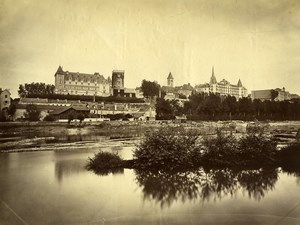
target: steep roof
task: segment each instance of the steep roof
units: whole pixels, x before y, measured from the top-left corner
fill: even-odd
[[[243,86],[241,80],[239,78],[237,86],[240,87],[242,87]]]
[[[61,66],[59,66],[55,74],[63,74],[64,72]]]
[[[174,79],[171,72],[170,72],[167,78],[168,79]]]
[[[77,111],[89,111],[89,109],[83,107],[71,106],[69,107],[62,107],[51,112],[50,114],[57,115],[58,115],[68,110],[73,109]]]

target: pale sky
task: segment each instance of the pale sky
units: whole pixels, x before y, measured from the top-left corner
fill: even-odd
[[[173,72],[175,86],[186,83],[197,84],[209,82],[212,66],[214,66],[217,80],[225,79],[234,84],[240,79],[249,92],[253,90],[285,87],[288,92],[300,94],[300,0],[294,0],[154,0],[30,0],[0,0],[0,87],[9,89],[16,98],[19,84],[38,82],[54,84],[54,74],[60,64],[64,70],[75,72],[91,73],[98,72],[106,77],[115,69],[125,70],[125,87],[132,88],[140,85],[143,79],[154,80],[165,86],[168,73]]]

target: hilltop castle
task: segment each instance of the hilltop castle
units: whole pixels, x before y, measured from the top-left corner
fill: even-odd
[[[109,96],[111,95],[111,86],[112,82],[109,76],[106,80],[106,78],[98,73],[90,74],[75,72],[63,71],[63,67],[59,66],[55,74],[55,94],[59,94],[82,95]]]

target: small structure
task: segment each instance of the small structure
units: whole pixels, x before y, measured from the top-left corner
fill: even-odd
[[[78,107],[73,106],[69,107],[66,107],[55,110],[49,113],[49,114],[53,116],[57,119],[68,119],[71,114],[74,118],[78,117],[78,115],[84,115],[85,117],[89,115],[90,110],[88,108],[84,107]]]
[[[175,118],[174,122],[177,123],[184,123],[188,120],[187,119],[186,115],[181,115],[183,116],[175,116]]]

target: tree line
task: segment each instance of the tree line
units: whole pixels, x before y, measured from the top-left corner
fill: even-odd
[[[258,99],[253,100],[249,97],[243,97],[238,100],[233,96],[222,96],[218,94],[209,93],[194,93],[187,101],[181,102],[178,100],[165,100],[161,98],[158,99],[156,105],[157,119],[173,119],[177,116],[186,115],[188,119],[193,120],[255,120],[253,119],[262,120],[300,120],[300,99],[295,99],[287,101],[276,101],[272,100],[262,101]]]

